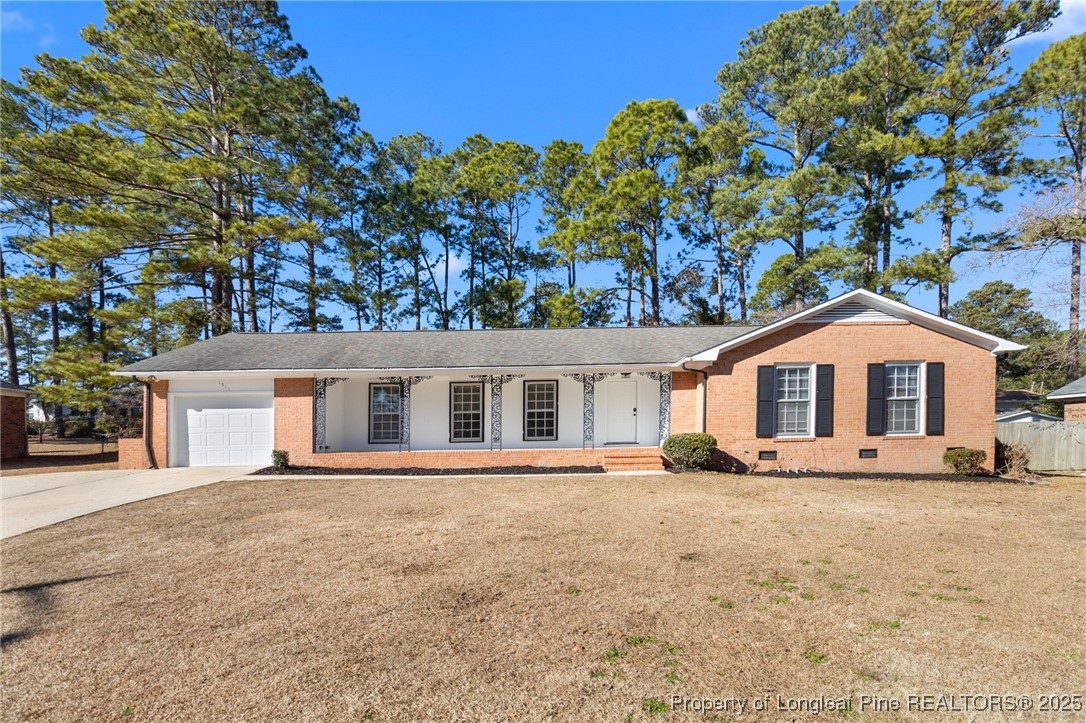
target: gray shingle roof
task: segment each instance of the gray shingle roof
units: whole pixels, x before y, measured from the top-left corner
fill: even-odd
[[[1078,396],[1086,397],[1086,375],[1071,382],[1064,386],[1048,393],[1048,397],[1055,397]]]
[[[31,389],[4,380],[0,380],[0,390],[30,394],[34,394]]]
[[[142,374],[177,371],[432,369],[558,366],[601,366],[647,364],[670,364],[753,330],[752,326],[663,327],[417,331],[284,333],[248,333],[230,334],[204,341],[126,366],[119,373]]]

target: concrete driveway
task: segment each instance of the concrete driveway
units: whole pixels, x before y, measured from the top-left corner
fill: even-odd
[[[246,475],[257,467],[195,467],[158,470],[115,470],[53,473],[0,477],[0,498],[2,502],[2,522],[0,526],[0,538],[6,538],[90,513],[138,501]]]

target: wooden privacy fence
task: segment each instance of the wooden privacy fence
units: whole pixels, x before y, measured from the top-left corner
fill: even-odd
[[[1074,470],[1086,470],[1086,422],[1021,422],[1019,423],[996,423],[996,437],[999,442],[1006,445],[1014,444],[1026,447],[1031,451],[1029,469],[1041,471]]]

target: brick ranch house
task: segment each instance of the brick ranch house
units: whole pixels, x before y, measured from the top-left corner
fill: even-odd
[[[12,459],[26,456],[28,451],[26,431],[26,406],[28,398],[34,394],[30,389],[5,381],[0,381],[0,459]]]
[[[121,467],[269,464],[272,449],[286,450],[293,465],[368,468],[603,465],[608,470],[661,468],[661,442],[674,433],[707,431],[736,468],[808,468],[828,471],[943,472],[942,454],[950,447],[979,448],[994,458],[995,357],[1023,347],[860,289],[764,326],[665,327],[243,334],[224,335],[133,364],[114,373],[143,381],[149,397],[148,440],[120,440]]]
[[[1086,422],[1086,376],[1075,380],[1060,388],[1052,391],[1046,396],[1050,400],[1065,402],[1063,420],[1069,422]]]

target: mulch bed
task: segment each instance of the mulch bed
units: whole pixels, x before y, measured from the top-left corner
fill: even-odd
[[[813,469],[808,472],[785,471],[759,470],[755,475],[763,477],[778,477],[792,479],[812,478],[846,480],[899,481],[963,482],[974,483],[988,483],[1033,484],[1038,480],[1012,478],[998,475],[964,475],[949,473],[873,473],[851,472],[827,472]],[[696,470],[689,470],[673,467],[666,470],[673,473],[696,472]],[[728,471],[714,472],[714,474],[743,474]]]
[[[327,475],[362,476],[430,476],[471,475],[488,476],[542,474],[550,475],[561,474],[596,474],[606,472],[602,466],[576,466],[556,467],[510,466],[466,468],[347,468],[303,467],[293,466],[281,471],[272,465],[255,471],[251,475],[291,475],[304,476]]]

